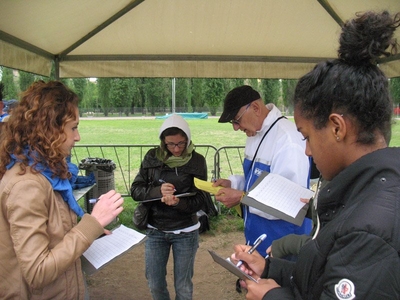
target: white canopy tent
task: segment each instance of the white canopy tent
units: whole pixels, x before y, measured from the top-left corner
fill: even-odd
[[[307,72],[318,62],[327,58],[335,58],[341,25],[346,20],[354,17],[356,12],[371,10],[380,11],[386,9],[393,13],[400,11],[400,0],[156,0],[33,0],[0,0],[0,65],[42,75],[49,76],[52,63],[56,65],[56,76],[60,78],[81,77],[187,77],[232,78],[298,78]],[[400,77],[400,53],[392,57],[381,60],[379,64],[388,77]],[[400,30],[396,34],[400,42]]]

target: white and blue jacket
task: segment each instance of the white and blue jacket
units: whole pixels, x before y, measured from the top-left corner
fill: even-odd
[[[245,158],[243,163],[244,177],[235,175],[230,177],[232,188],[241,189],[247,192],[263,171],[281,175],[307,188],[309,183],[310,160],[305,154],[305,143],[293,122],[284,118],[280,119],[271,129],[263,140],[253,164],[252,165],[253,158],[263,136],[277,118],[281,117],[282,114],[274,104],[271,103],[266,105],[270,111],[267,117],[264,121],[261,129],[255,136],[247,138],[245,150]],[[260,254],[264,255],[267,248],[271,245],[272,241],[291,233],[300,234],[310,234],[312,221],[306,218],[301,227],[276,218],[255,208],[243,205],[243,213],[246,242],[252,244],[261,234],[266,233],[267,238],[257,249]]]

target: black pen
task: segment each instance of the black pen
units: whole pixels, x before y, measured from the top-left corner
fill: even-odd
[[[247,253],[250,254],[252,254],[261,243],[261,242],[265,240],[267,236],[266,234],[263,234],[257,238],[253,245],[249,250]],[[243,262],[241,259],[236,265],[236,267],[240,267],[243,263]]]

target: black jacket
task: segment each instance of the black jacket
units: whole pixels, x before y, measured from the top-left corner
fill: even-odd
[[[207,170],[205,158],[193,150],[192,157],[184,166],[173,168],[169,167],[156,158],[156,149],[151,149],[146,154],[141,164],[139,172],[133,182],[131,188],[131,195],[134,200],[139,202],[145,200],[159,197],[163,197],[160,190],[162,184],[159,180],[161,179],[166,182],[173,184],[176,190],[176,194],[195,191],[197,192],[195,196],[187,197],[182,197],[176,206],[169,206],[160,201],[149,202],[143,204],[151,206],[149,213],[148,223],[160,230],[168,231],[185,228],[196,224],[198,220],[196,212],[203,208],[206,196],[203,191],[197,190],[193,182],[193,178],[196,177],[203,180],[207,180]]]
[[[282,287],[274,289],[265,295],[263,299],[354,299],[350,296],[355,295],[355,299],[400,299],[400,152],[399,148],[386,148],[364,156],[345,169],[321,190],[318,197],[318,213],[321,224],[321,228],[316,238],[306,243],[300,251],[297,263],[293,263],[277,259],[271,258],[267,264],[267,277],[275,279]]]

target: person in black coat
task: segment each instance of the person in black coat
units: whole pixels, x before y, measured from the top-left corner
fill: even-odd
[[[395,53],[397,44],[392,35],[400,23],[400,13],[392,15],[385,11],[380,13],[366,12],[345,23],[341,33],[338,59],[322,62],[316,65],[314,69],[299,80],[294,95],[294,115],[296,126],[307,142],[306,154],[312,156],[321,175],[328,183],[319,191],[318,198],[317,215],[320,227],[317,235],[304,244],[295,263],[272,257],[265,259],[257,253],[248,254],[249,245],[236,245],[231,260],[244,260],[243,269],[259,279],[257,283],[246,280],[247,299],[400,299],[400,149],[387,147],[391,134],[392,111],[393,107],[386,77],[376,64],[380,56]]]
[[[145,248],[146,276],[153,299],[170,299],[166,279],[166,268],[171,248],[173,253],[174,261],[174,283],[177,299],[192,299],[193,289],[192,279],[194,271],[194,260],[198,248],[199,230],[200,224],[196,213],[203,208],[208,195],[204,192],[196,189],[194,185],[194,177],[207,181],[207,168],[205,158],[194,150],[189,127],[187,123],[180,115],[172,114],[161,126],[159,138],[161,142],[159,147],[149,150],[143,159],[139,172],[131,185],[131,195],[134,200],[140,202],[150,199],[161,199],[154,201],[142,203],[148,207],[148,222],[146,232],[147,236]],[[176,197],[176,195],[191,192],[195,195],[184,197]]]

